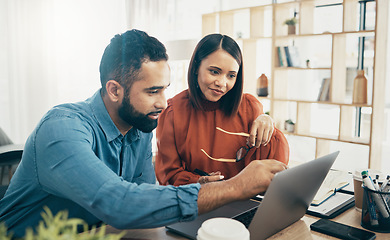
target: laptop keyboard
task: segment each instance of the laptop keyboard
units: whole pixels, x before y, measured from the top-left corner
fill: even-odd
[[[239,221],[244,224],[246,228],[248,228],[256,212],[258,207],[254,207],[254,208],[250,210],[238,215],[232,218]]]

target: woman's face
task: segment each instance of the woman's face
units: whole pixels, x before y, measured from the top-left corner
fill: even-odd
[[[239,69],[239,65],[235,59],[227,52],[225,50],[219,49],[208,56],[202,60],[198,70],[198,83],[201,90],[205,98],[209,101],[215,102],[219,100],[223,96],[234,87]]]

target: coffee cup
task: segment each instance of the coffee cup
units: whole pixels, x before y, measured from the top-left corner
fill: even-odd
[[[363,180],[362,179],[361,170],[356,170],[353,175],[354,194],[355,200],[355,209],[359,211],[362,211],[363,199],[363,191],[362,184]]]
[[[248,229],[240,222],[236,220],[229,218],[224,218],[220,217],[218,218],[214,218],[204,221],[198,231],[197,240],[237,240],[235,239],[250,240],[250,235]]]

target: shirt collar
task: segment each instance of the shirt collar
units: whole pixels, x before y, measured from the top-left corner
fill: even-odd
[[[90,101],[90,105],[94,115],[103,131],[106,137],[108,142],[110,142],[121,135],[120,131],[117,128],[111,118],[106,108],[102,98],[101,95],[100,90],[99,90],[91,97]]]
[[[104,133],[108,142],[110,142],[115,139],[119,137],[121,141],[123,137],[122,135],[112,120],[106,108],[101,95],[101,90],[99,90],[91,97],[90,101],[90,105],[93,112],[93,114],[97,120]],[[133,127],[126,135],[126,139],[129,140],[134,141],[140,138],[139,130]]]
[[[202,106],[204,111],[213,111],[217,110],[220,106],[220,100],[216,102],[209,101],[203,98],[200,99],[200,103]]]

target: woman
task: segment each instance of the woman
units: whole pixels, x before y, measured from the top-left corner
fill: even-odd
[[[249,94],[243,94],[243,64],[241,50],[235,41],[226,35],[212,34],[203,38],[198,44],[194,52],[189,66],[188,77],[188,89],[168,100],[168,107],[160,115],[157,130],[157,141],[158,151],[155,164],[157,178],[161,184],[181,185],[198,182],[203,183],[230,178],[236,175],[251,161],[255,159],[275,159],[287,164],[289,159],[289,151],[288,144],[283,134],[278,130],[273,128],[273,120],[267,115],[263,114],[262,104],[253,96]]]

